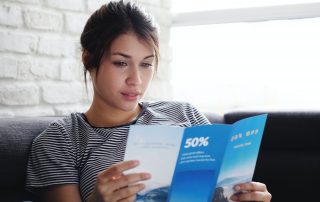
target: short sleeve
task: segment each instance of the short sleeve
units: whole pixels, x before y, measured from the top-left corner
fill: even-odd
[[[185,106],[186,113],[192,125],[205,125],[210,124],[210,121],[205,117],[206,116],[195,107],[191,104],[189,103],[185,103],[184,102]]]
[[[59,123],[53,123],[33,141],[31,150],[29,154],[27,169],[26,189],[32,191],[33,191],[37,188],[44,187],[52,185],[65,184],[78,184],[78,172],[76,164],[76,153],[70,138],[66,132],[63,128]]]

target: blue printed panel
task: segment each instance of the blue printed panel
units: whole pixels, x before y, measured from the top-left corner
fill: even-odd
[[[175,181],[179,182],[179,186],[175,185],[174,192],[171,193],[171,200],[169,201],[183,201],[185,202],[206,201],[208,200],[208,196],[207,194],[212,192],[212,187],[210,186],[201,186],[204,185],[209,185],[213,183],[214,175],[215,177],[215,172],[212,170],[196,170],[192,171],[186,171],[178,172],[175,177]]]
[[[175,202],[179,201],[188,202],[207,202],[211,200],[217,178],[222,161],[227,142],[230,138],[229,135],[232,128],[230,125],[215,125],[214,127],[210,126],[204,126],[188,128],[185,131],[180,150],[169,194],[168,202]]]
[[[233,124],[233,128],[225,154],[224,159],[222,164],[217,182],[216,188],[216,192],[214,201],[220,202],[221,201],[232,201],[228,199],[235,193],[234,186],[237,184],[252,181],[253,176],[256,162],[262,137],[267,116],[266,113],[262,115],[256,116],[244,119],[237,122]]]

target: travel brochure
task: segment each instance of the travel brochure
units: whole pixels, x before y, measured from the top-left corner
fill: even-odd
[[[261,115],[255,116],[243,119],[232,124],[215,124],[187,127],[183,127],[163,125],[132,125],[130,128],[125,155],[125,160],[131,160],[136,159],[140,161],[140,165],[137,167],[128,171],[127,173],[143,172],[147,172],[151,173],[151,179],[143,182],[147,187],[137,195],[136,202],[231,202],[230,196],[235,193],[234,186],[239,183],[248,182],[252,180],[262,138],[267,117],[266,113]]]

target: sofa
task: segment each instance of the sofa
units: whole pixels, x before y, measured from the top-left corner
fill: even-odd
[[[213,123],[233,123],[240,119],[251,116],[264,113],[268,113],[268,117],[254,175],[254,180],[264,182],[273,196],[272,202],[296,202],[319,201],[317,194],[319,188],[320,176],[320,112],[302,111],[236,111],[220,115],[212,113],[205,113],[209,120]],[[50,122],[61,117],[18,117],[14,118],[0,118],[0,160],[1,164],[0,169],[0,202],[37,201],[34,195],[24,190],[27,159],[32,140],[46,128]]]

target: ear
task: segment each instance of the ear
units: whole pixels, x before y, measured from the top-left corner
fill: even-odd
[[[88,59],[88,54],[89,54],[87,50],[85,49],[83,49],[82,54],[82,61],[85,67],[87,65]]]

